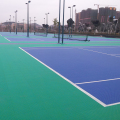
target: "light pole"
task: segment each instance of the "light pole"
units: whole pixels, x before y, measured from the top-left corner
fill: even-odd
[[[10,17],[9,21],[10,19],[10,34],[11,32],[11,14]]]
[[[35,18],[37,17],[34,17],[34,34],[35,32]]]
[[[77,6],[75,5],[73,5],[72,8],[72,21],[73,19],[73,7]],[[71,35],[72,37],[72,32],[73,30],[71,28]],[[72,27],[73,29],[73,24]]]
[[[6,21],[7,25],[6,28],[6,32],[8,32],[9,28],[9,24],[7,19]]]
[[[73,5],[72,8],[72,21],[73,19],[73,7],[77,6],[75,5]],[[71,18],[71,7],[67,7],[70,8],[70,20]],[[72,36],[72,25],[71,27],[71,38]],[[70,29],[69,28],[69,30],[70,30]]]
[[[15,12],[15,16],[16,20],[15,18],[16,28],[16,35],[17,33],[17,11],[18,13],[17,9]]]
[[[73,7],[77,6],[75,5],[73,5],[72,8],[72,20],[73,18]]]
[[[60,19],[61,7],[61,0],[59,0],[59,28],[58,39],[58,43],[60,43]]]
[[[15,12],[15,20],[14,29],[14,33],[15,31],[16,27],[15,29],[16,23],[16,10]]]
[[[23,19],[23,34],[24,32],[24,20],[26,19]]]
[[[70,19],[71,17],[71,7],[67,7],[70,8]]]
[[[49,13],[44,14],[46,15],[46,25],[48,25],[48,15]],[[48,26],[46,29],[46,36],[48,31]]]
[[[97,5],[98,9],[97,20],[99,20],[99,4],[94,4],[94,6]]]
[[[47,25],[48,23],[48,16],[49,12],[47,15]]]
[[[9,20],[9,33],[10,31],[10,18]]]
[[[44,19],[44,25],[45,23],[45,17]]]
[[[13,17],[13,33],[14,31],[14,15]]]
[[[46,24],[48,24],[48,15],[49,13],[44,14],[46,15]]]
[[[46,26],[47,24],[47,13],[45,14],[46,16]]]
[[[31,16],[30,18],[30,34],[31,32]]]
[[[64,33],[64,17],[65,5],[65,0],[63,0],[63,21],[62,34],[62,43],[63,45]]]
[[[18,22],[18,33],[19,31],[19,20]]]
[[[70,8],[70,20],[71,18],[71,7],[67,7]],[[70,35],[70,27],[68,28],[69,30],[69,37]],[[71,32],[72,34],[72,29]]]
[[[27,1],[29,2],[25,4],[27,4],[27,37],[29,37],[29,3],[32,1]]]

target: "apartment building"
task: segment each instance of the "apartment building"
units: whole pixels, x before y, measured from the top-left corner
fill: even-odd
[[[114,7],[104,7],[106,8],[102,7],[103,8],[99,8],[99,13],[98,15],[98,10],[97,9],[93,9],[89,8],[87,10],[83,10],[80,12],[75,14],[77,15],[75,16],[76,22],[75,20],[76,28],[78,26],[80,22],[83,24],[87,23],[91,25],[92,25],[91,21],[93,20],[97,20],[97,19],[102,23],[107,23],[109,21],[109,17],[112,16],[116,19],[120,18],[120,11],[116,11],[116,8]]]

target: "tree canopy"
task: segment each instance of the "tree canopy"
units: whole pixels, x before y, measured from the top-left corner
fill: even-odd
[[[58,22],[57,18],[54,18],[53,23],[54,26],[58,26],[59,22]]]

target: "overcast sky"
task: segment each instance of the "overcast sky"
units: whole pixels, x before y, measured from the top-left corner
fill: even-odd
[[[43,24],[44,22],[44,18],[46,18],[45,12],[46,13],[51,13],[48,16],[48,20],[49,20],[48,24],[51,25],[53,24],[53,19],[55,18],[59,19],[59,0],[31,0],[30,7],[29,5],[30,12],[29,17],[31,17],[33,21],[35,16],[38,24]],[[26,0],[0,0],[0,23],[10,19],[10,15],[12,16],[11,18],[13,22],[13,16],[15,16],[15,10],[18,10],[18,20],[16,21],[22,22],[23,19],[27,20],[27,5],[24,3],[29,2]],[[65,25],[68,18],[69,20],[70,14],[70,9],[68,9],[68,6],[76,5],[76,9],[75,7],[74,10],[74,18],[75,20],[75,8],[78,13],[79,12],[84,9],[90,8],[97,9],[97,6],[94,6],[94,4],[101,4],[100,7],[105,7],[103,6],[112,5],[110,6],[117,5],[115,6],[119,12],[120,8],[120,5],[119,7],[120,0],[118,3],[118,0],[98,0],[100,1],[92,0],[65,0]],[[61,24],[62,22],[62,17],[63,11],[61,10]],[[61,0],[61,9],[62,9],[63,4],[63,0]]]

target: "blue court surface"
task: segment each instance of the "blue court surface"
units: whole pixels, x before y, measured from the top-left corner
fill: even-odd
[[[73,85],[82,91],[90,97],[99,103],[104,106],[108,106],[112,105],[117,104],[120,102],[120,55],[120,47],[107,47],[103,46],[105,47],[22,47],[22,49],[30,55],[49,67],[49,69],[51,69],[55,71],[61,76],[67,80]]]
[[[89,36],[88,39],[92,41],[120,41],[120,38],[112,38],[100,37]]]
[[[4,36],[12,42],[13,41],[36,41],[43,42],[41,41],[45,42],[46,41],[47,42],[52,41],[56,42],[54,41],[58,42],[58,38],[56,38],[50,37],[52,38],[48,37],[35,36],[31,36],[28,38],[24,36],[23,38],[13,37],[15,36],[11,37],[13,36]],[[92,39],[90,36],[88,40],[95,42],[95,41],[102,42],[106,42],[104,41],[108,42],[106,41],[110,42],[108,41],[113,41],[111,38],[111,40],[104,38],[99,38],[93,37]],[[69,42],[85,43],[89,43],[87,42],[91,43],[89,41],[85,42],[87,41],[82,41],[74,40],[64,39],[64,41]],[[116,39],[114,39],[114,43],[115,41],[118,42],[120,41],[120,40]],[[82,40],[84,40],[83,38]],[[62,39],[61,40],[62,42]]]
[[[46,39],[42,38],[7,38],[11,41],[46,41]]]
[[[35,33],[30,33],[29,36],[31,37],[27,37],[27,33],[22,33],[22,32],[17,34],[13,32],[11,33],[6,33],[4,32],[0,34],[3,36],[4,36],[12,42],[13,40],[13,42],[18,41],[23,41],[21,42],[25,41],[29,41],[27,42],[32,41],[34,41],[43,42],[41,41],[46,42],[44,41],[48,42],[51,41],[56,42],[54,41],[58,42],[58,38],[54,38],[54,34],[48,34],[48,35],[47,37],[43,36],[37,36],[33,34]],[[109,38],[94,36],[88,36],[88,40],[90,40],[90,42],[120,42],[120,38]],[[77,41],[80,40],[85,40],[86,38],[86,36],[82,35],[73,35],[73,39],[74,40],[64,39],[64,41],[69,42],[85,43],[87,42],[84,41]],[[62,42],[62,39],[61,40]]]

